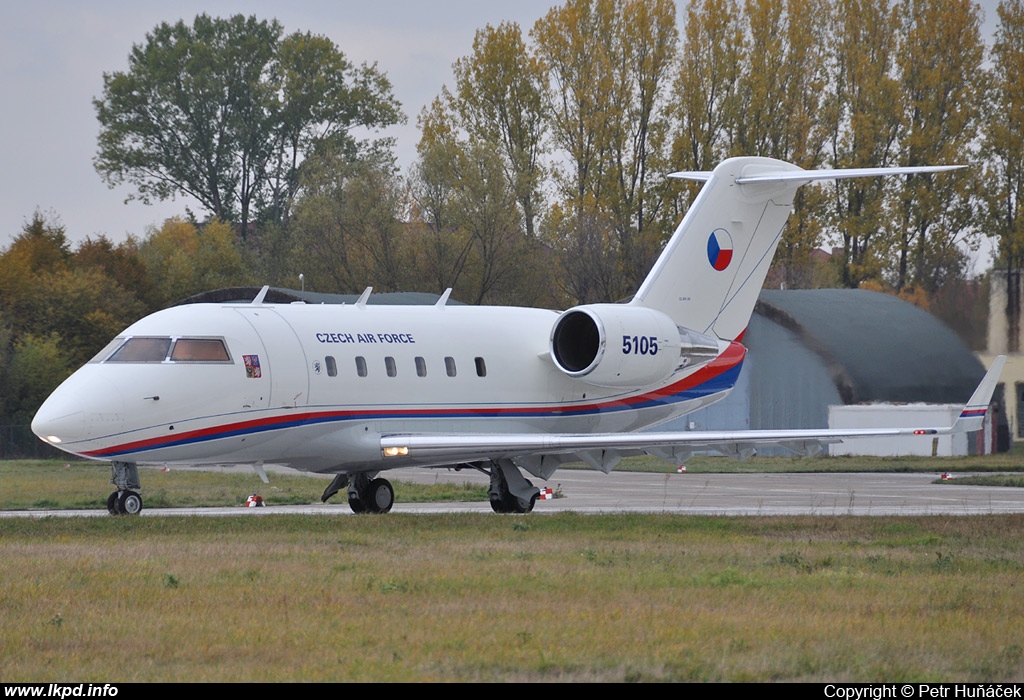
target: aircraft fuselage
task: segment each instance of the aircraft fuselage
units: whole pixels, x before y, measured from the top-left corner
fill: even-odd
[[[108,349],[66,381],[41,408],[35,422],[37,432],[58,437],[61,448],[89,458],[130,462],[199,464],[277,462],[312,471],[381,470],[380,435],[406,433],[580,433],[633,431],[668,420],[722,398],[734,385],[745,351],[740,344],[721,342],[719,358],[698,367],[679,370],[659,385],[625,389],[598,387],[563,373],[550,358],[550,331],[558,315],[552,311],[510,307],[221,304],[178,306],[148,316],[125,330]],[[175,349],[182,338],[193,345],[222,341],[225,355],[209,355],[206,350]],[[388,459],[387,467],[430,464],[416,459]],[[133,338],[140,351],[114,350]],[[77,408],[72,414],[58,415],[67,405]]]

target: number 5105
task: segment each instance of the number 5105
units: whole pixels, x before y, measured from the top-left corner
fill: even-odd
[[[622,350],[623,354],[656,355],[658,351],[657,336],[632,336],[624,335],[623,338]]]

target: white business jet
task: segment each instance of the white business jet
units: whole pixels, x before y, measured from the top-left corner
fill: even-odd
[[[1003,363],[997,361],[954,425],[914,429],[638,432],[722,399],[734,386],[746,351],[740,343],[798,189],[809,182],[839,178],[938,172],[952,167],[929,167],[808,171],[771,158],[743,157],[726,160],[713,171],[673,174],[707,182],[630,303],[581,305],[562,312],[525,308],[447,305],[447,291],[434,306],[370,306],[368,289],[354,305],[268,304],[265,287],[250,303],[200,304],[169,307],[134,323],[53,392],[36,414],[31,428],[42,440],[78,456],[112,462],[110,513],[133,514],[142,511],[137,464],[199,465],[252,464],[263,477],[264,462],[335,475],[322,500],[346,488],[350,507],[357,512],[388,512],[394,503],[393,487],[379,472],[407,466],[476,468],[490,475],[489,501],[496,512],[529,512],[540,492],[523,473],[547,480],[561,464],[580,461],[607,473],[625,456],[646,453],[681,464],[696,450],[713,450],[742,459],[761,445],[781,445],[810,456],[825,444],[859,436],[945,433],[979,428]]]

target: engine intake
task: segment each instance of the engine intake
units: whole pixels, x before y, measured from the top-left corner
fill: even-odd
[[[553,326],[550,341],[550,354],[554,363],[567,375],[601,387],[639,387],[662,381],[681,368],[706,362],[717,356],[720,347],[717,339],[688,329],[680,328],[665,314],[649,308],[610,304],[596,304],[575,307],[562,313]]]

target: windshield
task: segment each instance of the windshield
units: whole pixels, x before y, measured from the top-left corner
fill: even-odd
[[[121,363],[232,363],[231,357],[222,338],[181,338],[140,336],[126,339],[122,338],[116,339],[94,358],[93,362]]]

